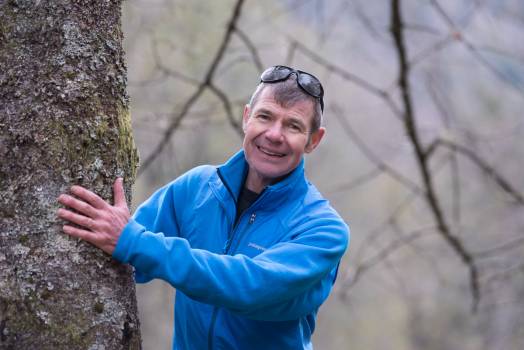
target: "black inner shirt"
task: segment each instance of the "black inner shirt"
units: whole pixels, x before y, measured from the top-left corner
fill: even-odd
[[[236,215],[235,224],[239,221],[238,220],[244,211],[252,205],[256,200],[259,196],[259,195],[260,194],[250,190],[245,187],[243,187],[240,194],[238,199]]]

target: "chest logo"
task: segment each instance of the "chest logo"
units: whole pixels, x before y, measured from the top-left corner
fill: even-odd
[[[261,251],[265,251],[267,248],[264,247],[252,242],[250,242],[249,241],[248,246],[256,249]]]

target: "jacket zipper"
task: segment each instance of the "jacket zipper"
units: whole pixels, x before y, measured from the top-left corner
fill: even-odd
[[[213,343],[214,329],[219,308],[215,306],[212,314],[208,332],[208,350],[213,350]],[[229,235],[225,245],[223,249],[223,254],[229,255],[232,243],[235,236],[235,232],[242,218],[246,214],[247,208],[242,214],[232,229]],[[236,207],[237,203],[236,199],[232,191],[227,183],[224,178],[223,178],[219,169],[217,171],[219,177],[233,199]],[[251,215],[248,223],[250,225],[254,223],[257,214],[253,212]],[[264,193],[262,192],[256,201],[249,207],[253,207],[262,197]]]
[[[219,308],[215,306],[212,314],[208,334],[208,350],[213,350],[213,343],[214,329]],[[245,215],[245,213],[243,213],[234,227],[227,241],[223,251],[225,255],[229,256],[234,236],[235,238],[235,230],[237,229],[238,225],[241,221],[241,217]],[[253,212],[250,216],[248,223],[250,225],[254,223],[257,214]]]
[[[241,234],[243,235],[237,235],[238,237],[239,238],[235,241],[234,242],[232,238],[230,244],[230,246],[228,252],[229,255],[229,251],[234,252],[236,251],[242,241],[245,236],[245,234]],[[253,212],[250,216],[248,223],[248,227],[245,228],[243,233],[247,230],[250,225],[254,223],[256,217],[256,213]],[[237,243],[233,246],[233,242]]]

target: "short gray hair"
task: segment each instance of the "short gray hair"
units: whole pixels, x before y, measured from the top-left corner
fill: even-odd
[[[255,105],[261,93],[266,87],[271,87],[273,94],[273,96],[277,103],[284,107],[290,107],[301,101],[308,100],[312,102],[314,107],[313,112],[311,128],[311,133],[318,131],[322,123],[322,112],[319,99],[312,96],[303,91],[298,85],[296,79],[296,75],[292,74],[289,78],[283,81],[272,83],[260,83],[250,98],[249,104],[251,107]]]

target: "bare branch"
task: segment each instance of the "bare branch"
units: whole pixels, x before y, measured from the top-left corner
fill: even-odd
[[[371,150],[360,138],[351,126],[347,119],[343,117],[338,107],[335,104],[332,108],[332,110],[335,116],[340,123],[345,132],[352,140],[366,157],[380,169],[384,171],[394,179],[414,192],[420,195],[424,195],[424,190],[418,185],[398,172],[383,161],[376,155]]]
[[[263,66],[259,53],[258,55],[258,51],[253,43],[249,38],[237,25],[235,28],[235,32],[246,46],[251,55],[253,62],[255,65],[258,71],[262,72],[263,68],[264,70],[264,64]]]
[[[350,2],[353,6],[358,19],[359,19],[364,27],[369,32],[370,36],[382,42],[386,41],[381,31],[377,30],[372,22],[364,12],[362,8],[362,4],[358,1],[352,0],[354,1],[350,1]]]
[[[411,191],[397,206],[388,216],[387,218],[374,229],[367,233],[363,234],[364,239],[361,245],[362,248],[357,251],[355,257],[355,264],[357,271],[362,263],[363,257],[369,247],[372,247],[373,245],[381,236],[387,230],[388,226],[396,227],[396,222],[399,215],[412,204],[413,201],[418,197],[415,192]],[[343,278],[343,282],[345,286],[349,286],[348,288],[355,285],[357,281],[349,281],[355,277],[351,274],[347,274]],[[369,270],[380,262],[378,261],[371,266],[366,267],[359,272],[359,278],[361,278],[363,273]],[[443,160],[436,166],[435,173],[437,173],[443,168],[447,160]],[[343,293],[342,298],[349,291],[345,290]],[[369,261],[369,258],[364,261]]]
[[[410,61],[410,66],[414,66],[422,61],[426,58],[447,47],[449,45],[457,39],[453,36],[449,34],[448,36],[437,42],[433,45],[425,49],[413,56],[413,57]]]
[[[328,194],[333,193],[337,193],[349,191],[364,184],[373,180],[384,172],[384,170],[378,167],[376,167],[370,171],[356,178],[349,182],[338,186],[332,189],[327,191]]]
[[[435,219],[438,229],[442,236],[459,256],[470,271],[470,284],[473,300],[473,310],[476,310],[480,299],[480,290],[478,278],[478,271],[473,257],[459,238],[452,233],[446,221],[434,188],[432,176],[428,164],[425,151],[419,138],[413,106],[409,81],[409,75],[410,67],[408,64],[407,52],[404,37],[400,0],[391,0],[391,30],[399,62],[399,75],[398,84],[400,88],[404,109],[404,125],[408,136],[414,147],[415,153],[426,191],[426,199]]]
[[[429,26],[430,25],[415,23],[404,23],[404,28],[407,30],[415,31],[439,36],[443,34],[437,29]]]
[[[504,252],[515,249],[520,249],[524,243],[524,236],[523,236],[495,247],[489,249],[484,251],[474,253],[475,258],[489,258],[498,255],[501,251]]]
[[[453,221],[454,227],[458,227],[460,223],[461,212],[460,203],[461,194],[460,181],[460,175],[458,158],[455,152],[451,152],[451,169],[450,167],[453,192],[452,190],[452,203]],[[433,101],[439,112],[439,116],[441,117],[444,127],[449,131],[452,127],[452,120],[453,118],[452,113],[449,109],[449,103],[442,101],[441,95],[437,89],[430,74],[427,80],[426,78],[426,86]]]
[[[441,16],[441,17],[446,23],[449,27],[454,28],[455,26],[454,22],[453,21],[437,0],[430,0],[430,2],[432,5],[437,11]]]
[[[484,283],[486,284],[490,284],[496,281],[497,280],[504,278],[510,278],[514,277],[515,273],[518,272],[524,273],[524,263],[520,262],[515,265],[511,267],[507,268],[502,271],[496,272],[484,278]]]
[[[491,177],[500,188],[513,197],[516,202],[520,205],[524,205],[524,195],[512,186],[509,182],[484,160],[474,152],[466,147],[448,140],[438,139],[433,142],[427,151],[427,156],[429,157],[437,147],[442,146],[459,153],[465,156],[481,169],[486,174]]]
[[[362,275],[377,264],[383,261],[387,257],[395,252],[400,248],[422,237],[427,236],[427,231],[436,229],[433,227],[426,228],[415,230],[410,233],[395,240],[386,246],[386,247],[370,258],[366,259],[363,263],[358,264],[352,276],[346,279],[345,288],[349,289],[359,282]]]
[[[501,56],[515,61],[522,65],[524,65],[524,56],[509,52],[499,48],[493,47],[488,45],[478,46],[477,44],[477,50],[480,52],[487,52]]]
[[[220,99],[226,112],[226,115],[232,127],[241,138],[243,136],[243,132],[242,125],[235,119],[231,104],[227,95],[213,84],[210,84],[209,87],[212,92]]]
[[[343,15],[345,15],[349,6],[349,2],[342,2],[333,12],[333,16],[326,21],[329,24],[323,28],[320,38],[320,42],[319,45],[322,45],[328,42],[334,30],[335,30]]]
[[[150,155],[146,158],[138,172],[138,177],[142,174],[162,151],[167,144],[169,140],[180,124],[183,118],[185,117],[192,106],[200,97],[206,88],[210,87],[216,69],[224,54],[239,17],[244,0],[237,0],[233,13],[228,25],[227,29],[220,46],[205,75],[203,80],[198,87],[195,92],[191,95],[182,108],[177,114],[173,113],[173,117],[164,134],[161,140]]]

